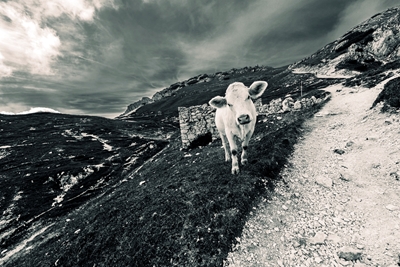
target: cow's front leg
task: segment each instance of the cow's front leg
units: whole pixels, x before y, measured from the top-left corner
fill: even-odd
[[[242,146],[241,163],[242,165],[246,165],[248,162],[248,153],[247,149],[248,149],[249,140],[250,140],[253,133],[251,130],[245,137],[243,141],[242,142]]]
[[[228,140],[226,135],[224,134],[220,134],[224,150],[225,154],[225,161],[227,162],[231,160],[231,157],[228,145]]]
[[[232,168],[231,172],[233,173],[231,174],[238,174],[239,172],[238,154],[238,149],[235,141],[233,135],[229,134],[228,133],[227,138],[229,142],[229,145],[231,149]]]

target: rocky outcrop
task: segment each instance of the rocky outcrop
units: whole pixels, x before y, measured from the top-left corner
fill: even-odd
[[[347,76],[353,76],[362,72],[388,63],[400,59],[400,7],[395,7],[376,15],[355,27],[337,40],[327,45],[309,57],[291,65],[289,68],[297,71],[314,73],[322,75],[330,75],[339,74]]]
[[[140,100],[129,105],[124,113],[119,116],[118,117],[118,118],[122,118],[131,114],[141,107],[147,104],[155,102],[153,101],[155,100],[148,98],[150,97],[143,97]]]

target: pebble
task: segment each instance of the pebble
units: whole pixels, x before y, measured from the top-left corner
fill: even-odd
[[[386,210],[387,209],[390,211],[395,211],[399,209],[400,208],[391,204],[390,204],[386,206]]]
[[[324,244],[325,240],[327,236],[322,232],[317,232],[314,237],[310,238],[309,241],[310,244],[315,244],[313,245],[320,244]]]
[[[340,155],[344,154],[346,152],[344,150],[340,149],[334,149],[334,152]]]
[[[337,235],[333,234],[330,234],[327,239],[330,241],[332,241],[334,243],[339,243],[341,242],[341,238]]]
[[[301,244],[296,240],[295,239],[292,243],[293,247],[296,248],[301,246]]]
[[[355,176],[354,173],[348,170],[342,170],[340,173],[340,174],[339,178],[344,181],[351,181],[355,178],[352,178]]]
[[[315,182],[318,184],[327,188],[331,188],[333,184],[333,182],[331,178],[324,176],[318,176],[315,178]]]
[[[357,249],[364,249],[364,246],[360,244],[356,244]]]

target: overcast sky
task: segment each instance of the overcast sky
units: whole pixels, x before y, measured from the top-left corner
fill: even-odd
[[[0,0],[0,111],[17,112],[28,110],[32,107],[48,107],[64,113],[96,115],[114,117],[124,112],[126,106],[145,96],[150,96],[173,83],[204,73],[210,73],[248,66],[263,65],[277,67],[289,64],[308,56],[326,44],[333,41],[358,24],[379,12],[400,4],[399,0],[191,0]]]

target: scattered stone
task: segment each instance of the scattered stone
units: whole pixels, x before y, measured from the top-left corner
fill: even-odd
[[[348,141],[346,144],[346,148],[350,147],[354,145],[354,142],[352,141]]]
[[[359,250],[364,249],[364,246],[360,244],[356,244],[357,249],[361,249]]]
[[[400,181],[400,176],[398,172],[396,170],[395,172],[392,172],[391,171],[390,176],[394,178],[398,181]]]
[[[321,258],[317,256],[316,258],[315,256],[315,262],[317,263],[321,263],[322,261],[322,259]]]
[[[340,176],[339,178],[344,181],[352,181],[354,176],[356,175],[351,171],[347,170],[343,170],[340,172]]]
[[[327,239],[328,240],[333,242],[334,243],[339,243],[341,242],[341,238],[337,235],[333,234],[330,234]]]
[[[386,210],[387,209],[390,211],[395,211],[399,209],[400,208],[391,204],[390,204],[386,206]]]
[[[381,164],[379,163],[373,163],[372,166],[372,168],[376,169],[380,168]]]
[[[340,149],[334,149],[334,153],[336,153],[340,155],[344,154],[346,152],[344,150]]]
[[[331,188],[333,184],[333,182],[331,178],[323,176],[318,176],[315,178],[315,182],[318,184],[327,188]]]
[[[360,250],[352,248],[352,247],[345,246],[340,249],[338,253],[339,258],[341,258],[347,261],[353,261],[361,259],[362,253]]]
[[[296,248],[301,246],[300,242],[299,242],[296,240],[295,239],[292,243],[293,247]]]
[[[385,119],[385,121],[384,121],[386,125],[388,125],[392,124],[392,121],[389,119]]]
[[[315,244],[313,245],[320,244],[324,244],[325,240],[327,236],[322,232],[317,232],[314,237],[310,238],[309,241],[310,244]]]

